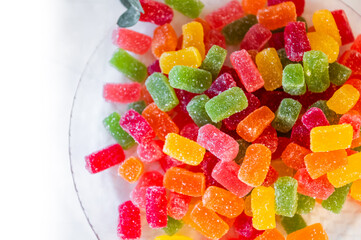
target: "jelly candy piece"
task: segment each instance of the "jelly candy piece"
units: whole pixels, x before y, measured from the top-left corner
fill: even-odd
[[[163,175],[156,171],[152,171],[148,172],[145,172],[141,177],[138,182],[136,186],[132,191],[130,195],[131,200],[136,206],[140,208],[145,209],[146,205],[146,191],[148,187],[153,186],[163,186]]]
[[[210,87],[212,83],[212,76],[210,72],[200,69],[190,67],[186,66],[174,66],[169,73],[169,81],[170,85],[174,88],[185,90],[194,93],[202,93]]]
[[[306,87],[303,68],[301,64],[289,64],[283,69],[282,82],[283,90],[287,93],[291,95],[302,95],[306,93]]]
[[[276,229],[269,229],[271,230],[267,230],[262,234],[256,238],[254,239],[257,240],[285,240],[284,236]]]
[[[149,163],[157,161],[164,157],[164,155],[162,151],[162,147],[159,143],[160,141],[163,145],[163,142],[158,140],[156,141],[152,140],[152,141],[145,142],[138,145],[137,149],[137,153],[140,159],[145,163]]]
[[[167,235],[172,236],[178,232],[183,226],[183,222],[181,220],[177,220],[169,216],[168,217],[167,227],[163,228],[164,231]]]
[[[293,176],[294,174],[294,169],[291,168],[286,165],[285,164],[284,162],[279,159],[275,160],[274,159],[271,163],[271,165],[278,173],[279,177],[288,176]]]
[[[210,98],[212,98],[229,89],[233,87],[236,87],[237,85],[233,78],[231,74],[227,73],[223,73],[213,82],[210,88],[206,91],[203,93],[206,95]]]
[[[276,227],[275,214],[275,190],[271,187],[265,187],[261,186],[256,188],[252,191],[251,197],[252,196],[251,204],[253,215],[253,220],[252,218],[253,226],[258,230],[263,230],[272,229]]]
[[[358,35],[357,37],[351,46],[351,48],[349,49],[354,50],[358,52],[361,52],[361,35]]]
[[[274,33],[273,33],[271,38],[268,43],[270,47],[275,48],[277,50],[284,48],[285,44],[284,37],[284,32],[276,32]]]
[[[297,124],[297,121],[293,128],[291,134],[291,142],[293,142],[305,148],[309,149],[310,147],[310,131],[303,125],[301,121],[300,120]]]
[[[359,99],[360,98],[360,94],[358,90],[351,85],[347,84],[345,84],[335,92],[333,96],[327,101],[327,106],[332,110],[339,114],[344,114],[353,108]]]
[[[199,0],[165,0],[165,3],[174,9],[178,11],[184,15],[191,18],[197,18],[201,12],[204,6],[204,4]]]
[[[227,44],[231,45],[235,45],[241,42],[244,37],[248,31],[253,25],[257,24],[257,17],[254,15],[247,15],[242,18],[238,19],[227,25],[222,29],[222,32],[225,38]]]
[[[140,114],[142,114],[143,110],[145,109],[147,105],[145,101],[143,100],[139,100],[141,101],[138,101],[128,104],[127,110],[133,109]],[[119,119],[117,122],[118,126],[119,124],[120,116]]]
[[[252,222],[252,217],[247,216],[247,215],[243,213],[237,217],[234,224],[235,230],[241,237],[240,239],[253,239],[258,236],[262,234],[265,231],[261,230],[257,230],[257,229],[253,227]],[[251,195],[249,197],[251,200]]]
[[[348,80],[351,75],[352,71],[347,67],[343,65],[336,62],[335,62],[329,65],[329,74],[330,82],[337,86],[341,86]]]
[[[350,192],[350,196],[357,201],[361,201],[361,179],[354,181],[352,184]]]
[[[292,233],[287,236],[286,240],[298,240],[305,239],[324,240],[328,240],[329,238],[326,232],[320,223],[316,223],[316,224],[311,225],[299,230]]]
[[[264,88],[268,91],[272,91],[282,86],[282,74],[283,70],[281,62],[278,56],[277,51],[273,48],[267,48],[260,52],[256,55],[256,63],[259,71],[261,75],[264,80]]]
[[[354,36],[352,30],[345,12],[343,11],[345,10],[335,10],[331,12],[338,28],[342,43],[342,45],[345,45],[354,41]]]
[[[330,85],[328,70],[328,58],[326,54],[320,51],[313,50],[305,53],[303,59],[303,63],[306,83],[309,91],[318,93],[326,91],[326,90]]]
[[[237,196],[241,198],[248,194],[252,189],[253,187],[249,186],[238,179],[238,174],[240,167],[234,162],[224,162],[220,161],[222,162],[217,163],[214,168],[212,173],[212,177],[219,183],[228,190]]]
[[[196,141],[197,141],[198,132],[199,128],[196,124],[192,123],[186,125],[181,129],[180,134],[180,135],[191,140]]]
[[[325,115],[321,109],[315,107],[311,107],[313,108],[308,109],[306,113],[303,115],[301,120],[304,126],[309,130],[310,130],[315,127],[324,126],[328,126],[329,124],[329,123]]]
[[[238,174],[238,178],[243,182],[250,186],[256,187],[262,185],[267,175],[269,168],[271,160],[271,152],[266,146],[259,144],[252,144],[247,148],[245,157],[244,158]]]
[[[290,0],[295,4],[297,15],[297,16],[301,16],[303,14],[305,5],[305,0]],[[268,6],[272,6],[283,2],[287,2],[289,0],[268,0]]]
[[[298,182],[298,191],[299,193],[307,196],[324,200],[328,198],[334,191],[335,190],[331,183],[330,183],[325,175],[321,177],[316,179],[312,179],[306,169],[305,168],[303,169],[299,169],[294,177]]]
[[[314,198],[298,193],[298,200],[297,209],[296,213],[299,214],[307,214],[311,212],[314,209],[315,203],[316,202]]]
[[[207,112],[213,122],[218,122],[229,117],[234,114],[243,110],[248,107],[248,101],[244,93],[241,88],[236,87],[232,87],[213,98],[208,101],[205,106]]]
[[[275,114],[275,118],[272,123],[272,125],[277,131],[285,133],[289,132],[291,130],[299,116],[302,106],[297,100],[294,100],[290,98],[286,98],[284,99],[283,99]]]
[[[126,201],[118,207],[119,215],[119,220],[117,230],[118,237],[121,239],[136,239],[140,238],[141,234],[141,221],[140,210],[130,201]]]
[[[92,174],[94,174],[100,172],[109,168],[124,161],[125,157],[124,152],[122,148],[119,144],[116,144],[109,146],[97,152],[95,152],[85,157],[86,166],[84,167]]]
[[[248,31],[244,37],[239,48],[247,50],[251,50],[253,49],[258,51],[262,50],[268,41],[272,36],[272,33],[266,28],[263,25],[259,24],[254,24]]]
[[[135,157],[131,157],[127,159],[119,166],[118,170],[118,174],[126,181],[131,183],[137,181],[143,172],[144,166],[142,162],[138,159]]]
[[[219,46],[215,45],[209,49],[209,50],[200,68],[204,70],[208,71],[212,74],[212,78],[213,80],[217,78],[225,60],[227,55],[227,50]]]
[[[189,207],[189,204],[191,200],[191,197],[173,192],[170,192],[168,199],[167,210],[168,215],[173,218],[177,220],[179,220],[183,218],[187,212]]]
[[[339,53],[339,46],[336,40],[332,37],[331,36],[324,33],[318,32],[310,32],[312,33],[307,33],[307,36],[309,40],[311,47],[312,50],[318,50],[324,52],[328,57],[328,62],[331,63],[335,62],[337,60]]]
[[[239,145],[239,151],[235,159],[233,160],[239,165],[241,165],[242,162],[244,157],[245,157],[246,151],[246,149],[252,144],[242,139],[238,139],[240,140],[237,140],[237,142]]]
[[[164,235],[162,236],[158,236],[153,239],[156,240],[192,240],[192,238],[186,236],[180,235],[170,236]]]
[[[188,210],[186,214],[183,218],[182,221],[190,227],[192,228],[203,235],[206,235],[206,232],[197,224],[192,220],[191,215],[192,212],[197,203],[199,203],[202,201],[196,201],[191,203]]]
[[[360,137],[356,139],[353,139],[352,143],[351,148],[356,148],[361,146],[361,137]]]
[[[178,41],[176,33],[173,28],[170,24],[166,24],[156,28],[154,31],[153,38],[151,46],[152,46],[152,52],[155,57],[158,58],[165,52],[174,51],[176,50],[177,42]]]
[[[168,6],[163,3],[151,0],[140,0],[140,2],[144,11],[144,13],[142,13],[141,12],[139,21],[145,22],[149,22],[158,25],[163,25],[167,24],[171,22],[173,18],[173,10]]]
[[[281,157],[282,160],[287,166],[297,170],[306,167],[304,162],[304,158],[307,154],[311,153],[311,151],[295,143],[290,143],[285,149],[282,154]]]
[[[277,52],[283,67],[284,68],[288,65],[293,63],[297,63],[295,62],[294,62],[288,59],[286,51],[284,48],[280,48],[282,49],[277,50]]]
[[[205,108],[206,103],[209,101],[209,97],[203,94],[204,95],[200,95],[196,96],[188,103],[187,108],[189,115],[192,119],[199,127],[203,126],[207,124],[215,124],[208,115]]]
[[[215,166],[220,160],[215,156],[209,152],[206,152],[206,153],[203,160],[200,165],[201,169],[201,170],[204,174],[206,179],[206,187],[212,186],[221,187],[223,187],[212,177],[212,173]]]
[[[106,83],[103,88],[103,96],[105,100],[109,102],[122,103],[129,103],[134,102],[139,100],[141,93],[141,85],[138,83],[118,84],[110,83]]]
[[[276,214],[283,216],[289,217],[293,217],[295,215],[297,208],[298,199],[297,190],[298,184],[296,180],[290,177],[285,176],[287,177],[282,177],[277,180],[274,185],[275,193],[275,208]]]
[[[273,127],[269,126],[262,132],[262,133],[253,143],[263,144],[264,145],[270,149],[271,153],[273,153],[276,151],[278,144],[277,132],[276,131]]]
[[[287,234],[291,234],[291,233],[307,227],[307,225],[305,221],[300,214],[295,214],[294,216],[290,217],[282,216],[281,219],[281,224],[282,226],[285,230]]]
[[[336,188],[333,194],[327,199],[323,201],[322,202],[322,207],[334,213],[339,214],[341,211],[345,202],[346,202],[346,199],[351,187],[351,183],[339,188]]]
[[[178,166],[183,167],[185,164],[180,161],[177,160],[167,155],[166,155],[161,159],[159,161],[160,165],[164,172],[166,172],[169,168],[173,167],[177,167]]]
[[[353,129],[353,139],[355,139],[359,138],[360,134],[361,120],[361,115],[356,111],[352,110],[347,113],[343,115],[340,119],[339,125],[340,124],[348,124],[352,125]]]
[[[295,22],[297,17],[295,4],[292,2],[284,2],[279,4],[262,9],[260,9],[257,13],[257,18],[260,24],[264,25],[266,27],[271,30],[273,30],[284,27],[285,26],[290,22]]]
[[[267,1],[268,0],[243,0],[242,3],[242,7],[245,13],[249,14],[253,14],[256,15],[258,11],[259,10],[265,8]]]
[[[203,20],[204,19],[197,17],[199,18],[195,18],[193,21],[200,23],[202,26],[203,27],[204,39],[205,40],[207,35],[208,35],[211,30],[211,27],[207,21]]]
[[[142,82],[146,79],[147,75],[147,69],[145,65],[126,52],[126,51],[122,49],[118,49],[113,55],[112,60],[111,58],[110,62],[115,68],[121,72],[127,77],[136,82]],[[135,72],[134,69],[138,69]]]
[[[205,53],[204,36],[202,24],[198,22],[194,21],[193,21],[182,26],[183,40],[182,44],[182,48],[194,47],[197,48],[200,53],[202,57],[202,59],[204,59]]]
[[[120,119],[120,115],[118,113],[114,112],[111,114],[103,120],[103,124],[104,126],[112,137],[118,142],[118,144],[122,146],[124,150],[128,149],[134,145],[135,143],[134,139],[126,132],[123,130],[119,124]]]
[[[156,60],[152,63],[149,65],[148,65],[147,69],[148,75],[152,75],[153,73],[158,72],[160,73],[161,71],[159,63],[159,60],[158,59]]]
[[[281,156],[283,152],[286,148],[290,142],[290,139],[285,137],[278,137],[278,142],[276,151],[273,153],[272,154],[272,160],[275,160],[281,158]]]
[[[196,68],[200,66],[202,62],[202,57],[199,52],[197,48],[193,47],[189,47],[189,48],[182,49],[177,51],[172,51],[163,53],[160,58],[159,61],[161,69],[164,74],[169,74],[169,73],[174,66],[180,65],[192,67]]]
[[[319,10],[315,12],[314,13],[312,19],[316,32],[327,34],[329,35],[335,39],[339,46],[342,45],[338,27],[337,26],[334,18],[332,14],[329,10],[325,9],[321,10]]]
[[[186,107],[191,100],[192,99],[199,94],[191,93],[189,92],[184,90],[178,89],[174,89],[176,93],[177,97],[179,100],[179,104],[180,110],[188,115],[188,111],[187,111]],[[181,120],[184,121],[184,119]]]
[[[356,76],[360,76],[361,74],[361,53],[354,50],[348,50],[343,53],[343,54],[338,60],[339,63],[344,65],[352,70],[352,75]]]
[[[327,177],[330,182],[334,187],[339,188],[355,181],[359,179],[361,175],[361,163],[360,161],[361,153],[357,153],[350,156],[349,155],[347,159],[348,163],[347,166],[338,169],[331,172],[327,173]]]
[[[304,53],[311,50],[311,46],[308,38],[306,34],[306,24],[303,22],[297,21],[299,22],[292,22],[288,23],[284,30],[285,48],[286,53],[288,58],[292,61],[298,62],[302,61]]]
[[[263,87],[264,85],[264,81],[261,75],[256,66],[251,58],[251,57],[246,50],[242,50],[234,52],[233,52],[230,57],[232,65],[236,70],[238,75],[242,82],[242,83],[248,92],[253,92]]]
[[[334,125],[338,123],[340,118],[336,113],[327,106],[327,101],[323,100],[320,100],[311,105],[311,107],[316,107],[322,110],[326,117],[328,121],[331,125]]]
[[[217,9],[210,13],[205,16],[205,19],[213,29],[221,29],[228,24],[240,18],[244,15],[242,7],[239,1],[234,0],[229,2],[225,5],[218,9]]]
[[[155,186],[151,186],[147,188],[146,193],[146,218],[150,228],[163,228],[167,226],[167,202],[166,189],[163,187]]]
[[[203,173],[194,173],[184,169],[176,167],[171,167],[173,168],[168,169],[165,174],[163,183],[165,187],[171,191],[185,195],[189,196],[198,197],[203,196],[205,189],[205,177]]]
[[[234,218],[241,214],[244,208],[244,200],[238,197],[232,193],[222,188],[217,187],[213,186],[209,186],[206,190],[202,198],[203,206],[214,211],[221,215],[225,216],[229,218]]]
[[[113,38],[114,44],[118,47],[131,52],[142,55],[146,53],[150,48],[152,40],[152,38],[146,35],[129,29],[123,28],[117,28],[113,33]]]
[[[268,172],[264,181],[262,184],[262,186],[269,187],[273,185],[277,180],[279,176],[278,171],[274,168],[271,166],[270,165]]]
[[[252,217],[253,215],[251,207],[251,195],[249,195],[245,197],[244,200],[244,213],[241,215],[244,215]],[[237,222],[237,219],[236,220]]]
[[[226,40],[224,36],[223,36],[221,32],[217,31],[218,30],[211,29],[208,34],[208,35],[205,36],[205,46],[206,52],[208,52],[212,46],[216,45],[225,49],[226,47]]]

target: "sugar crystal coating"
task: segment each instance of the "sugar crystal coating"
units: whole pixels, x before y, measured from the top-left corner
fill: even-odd
[[[313,13],[312,21],[314,25],[316,32],[324,33],[329,35],[333,37],[340,46],[341,44],[341,39],[338,28],[336,24],[335,20],[332,14],[329,10],[325,9],[321,10],[319,10]]]
[[[340,213],[346,200],[347,196],[349,193],[351,187],[351,183],[339,188],[336,188],[333,194],[327,199],[323,201],[322,202],[322,207],[332,212],[337,214]]]
[[[335,10],[331,12],[338,28],[342,43],[342,45],[345,45],[354,41],[354,36],[348,19],[344,11],[344,10],[339,9],[341,10]]]
[[[131,183],[137,181],[143,172],[144,168],[144,164],[137,158],[135,157],[131,157],[127,159],[119,166],[118,170],[118,174],[123,177],[122,178]]]
[[[318,93],[326,91],[326,90],[330,85],[329,75],[328,70],[328,58],[326,54],[320,51],[313,50],[305,53],[303,57],[303,63],[306,83],[309,91]]]
[[[292,2],[284,2],[279,4],[262,9],[257,12],[257,18],[259,22],[260,23],[266,27],[271,30],[274,30],[283,27],[287,25],[287,23],[296,21],[297,16],[295,4]]]
[[[285,133],[290,131],[294,125],[300,113],[302,106],[297,100],[294,100],[290,98],[287,98],[283,99],[280,105],[275,114],[275,118],[272,123],[272,125],[277,131]]]
[[[360,94],[358,90],[351,85],[347,84],[345,84],[335,92],[333,96],[327,101],[327,106],[332,110],[339,114],[344,114],[346,113],[353,108],[359,99],[360,98]]]
[[[240,43],[248,31],[253,25],[257,24],[257,19],[255,15],[247,15],[242,18],[238,19],[227,25],[222,29],[222,32],[225,37],[227,44],[234,45]]]
[[[170,74],[169,73],[174,66],[181,65],[192,67],[196,68],[200,66],[202,62],[202,57],[200,53],[197,48],[193,47],[189,47],[189,48],[182,49],[177,51],[173,51],[165,52],[160,56],[159,62],[162,73],[166,74]]]
[[[284,236],[282,234],[279,230],[275,229],[269,229],[271,230],[267,230],[262,234],[256,238],[254,239],[257,240],[285,240]]]
[[[141,12],[139,21],[148,22],[155,23],[153,24],[159,25],[163,25],[171,22],[173,18],[173,10],[168,6],[163,3],[151,0],[140,0],[140,2],[144,11],[144,13],[142,13]]]
[[[265,231],[261,230],[257,230],[257,229],[253,227],[252,221],[252,217],[248,216],[244,213],[243,213],[237,217],[234,224],[235,231],[242,237],[241,239],[245,238],[246,239],[252,239],[260,235]],[[251,199],[251,195],[249,195],[249,199]]]
[[[304,53],[311,50],[311,48],[309,40],[306,34],[306,26],[304,22],[297,21],[299,22],[291,22],[286,25],[284,33],[285,45],[285,50],[288,58],[292,61],[298,62],[302,61]]]
[[[152,38],[146,35],[129,29],[123,28],[117,28],[113,33],[113,40],[114,44],[123,49],[141,55],[146,53],[150,48],[152,40]]]
[[[282,153],[281,158],[282,160],[287,166],[297,170],[306,167],[304,162],[304,158],[307,154],[311,153],[311,151],[293,142],[287,145],[287,146]]]
[[[184,15],[191,18],[197,18],[201,12],[204,6],[204,4],[199,0],[165,0],[165,3],[174,9],[178,11]]]
[[[182,48],[194,47],[197,48],[200,53],[202,57],[204,60],[205,52],[204,37],[203,28],[202,24],[198,22],[194,21],[193,21],[182,26],[182,33],[183,39],[182,44]]]
[[[290,0],[295,4],[297,15],[297,16],[301,16],[303,14],[305,5],[305,0]],[[283,2],[287,2],[289,0],[268,0],[268,6],[272,6]]]
[[[311,212],[314,209],[316,201],[314,198],[298,193],[298,200],[297,209],[296,213],[299,214],[307,214]]]
[[[302,95],[306,93],[306,85],[304,76],[304,72],[303,68],[301,64],[288,64],[283,70],[282,81],[282,85],[285,92],[291,95]]]
[[[145,109],[147,105],[145,101],[144,100],[140,100],[140,101],[133,102],[129,104],[128,103],[127,110],[133,109],[140,114],[142,114],[143,110]],[[118,122],[119,124],[119,121]]]
[[[154,30],[152,42],[151,46],[153,55],[157,58],[161,58],[159,57],[165,52],[174,51],[176,50],[177,42],[177,36],[175,31],[171,25],[169,24],[165,24],[163,25],[158,27]]]
[[[97,173],[101,171],[105,170],[111,167],[124,161],[125,157],[124,152],[122,148],[119,144],[115,144],[110,146],[109,146],[97,152],[95,152],[85,157],[86,166],[84,167],[92,174]]]
[[[348,80],[352,73],[352,70],[349,68],[343,65],[336,62],[335,62],[329,65],[329,74],[330,82],[338,86],[340,86],[342,85]]]
[[[163,228],[167,226],[167,202],[166,189],[163,187],[155,186],[151,186],[146,189],[146,218],[148,223],[151,228]]]
[[[297,214],[293,215],[295,216],[290,217],[282,216],[281,219],[281,224],[282,226],[285,230],[287,234],[291,234],[291,233],[302,229],[306,227],[307,227],[307,225],[304,219],[303,219],[301,215]]]
[[[250,50],[255,50],[259,51],[262,50],[268,41],[272,36],[272,35],[271,31],[264,27],[263,25],[259,24],[255,24],[248,30],[241,43],[240,47],[241,49]]]
[[[208,115],[205,108],[206,103],[209,101],[209,97],[203,94],[204,95],[200,95],[196,96],[188,103],[187,108],[189,115],[192,119],[197,125],[197,126],[201,127],[207,124],[212,124],[217,125],[211,119]]]
[[[252,223],[253,221],[253,227],[259,230],[263,230],[272,229],[276,227],[275,212],[275,190],[271,187],[265,187],[261,186],[254,189],[251,194],[252,198],[251,204],[252,208],[253,216]]]
[[[214,80],[217,78],[226,58],[227,54],[227,50],[219,46],[215,45],[214,44],[209,50],[200,68],[210,72],[212,75],[212,79]]]
[[[238,1],[234,0],[229,2],[223,6],[206,15],[205,19],[213,29],[221,29],[228,24],[242,17],[244,13],[241,5]]]
[[[208,90],[203,93],[208,96],[210,98],[212,98],[229,89],[237,86],[237,84],[233,78],[231,74],[227,73],[222,73],[224,74],[219,75],[219,77],[214,80],[214,81]]]
[[[137,154],[141,160],[145,163],[149,163],[157,161],[164,157],[164,155],[162,151],[162,144],[164,143],[158,140],[153,140],[151,141],[145,142],[141,144],[138,145],[137,150]]]
[[[103,96],[105,100],[109,102],[122,103],[129,103],[134,102],[139,100],[141,93],[141,85],[138,83],[118,84],[110,83],[106,83],[103,88]]]
[[[170,192],[169,197],[168,195],[167,213],[169,216],[177,220],[179,220],[183,218],[187,212],[189,207],[189,204],[191,200],[191,197],[186,195],[184,195],[174,192]]]
[[[294,179],[290,177],[281,177],[276,181],[274,186],[275,190],[275,208],[276,214],[283,216],[289,217],[293,217],[295,214],[297,209],[298,199],[297,190],[298,184],[297,180]]]
[[[337,60],[339,53],[339,46],[336,40],[328,34],[319,32],[310,32],[312,33],[307,33],[307,37],[309,40],[311,47],[312,50],[318,50],[324,52],[328,57],[328,62],[331,63],[335,62]]]
[[[183,221],[179,220],[177,220],[169,216],[166,218],[168,218],[167,225],[163,230],[167,235],[172,236],[178,232],[183,226]]]
[[[118,237],[125,240],[136,239],[140,238],[141,234],[141,221],[140,210],[130,201],[126,201],[118,207],[119,215],[119,220],[117,229]]]

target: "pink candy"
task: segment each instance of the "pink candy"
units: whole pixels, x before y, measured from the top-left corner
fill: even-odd
[[[224,6],[214,11],[207,15],[206,15],[205,19],[213,29],[221,29],[228,24],[242,17],[244,13],[240,3],[238,1],[234,0],[228,3]]]
[[[163,175],[156,171],[151,171],[143,174],[143,175],[139,180],[136,186],[132,191],[130,196],[133,203],[140,208],[145,208],[146,206],[146,189],[150,186],[163,186]]]
[[[301,120],[304,126],[309,130],[310,130],[315,127],[322,126],[326,126],[330,125],[325,115],[321,109],[314,107],[312,108],[311,108],[303,115]]]
[[[292,61],[298,62],[303,60],[303,54],[306,52],[311,50],[311,47],[308,38],[307,39],[306,27],[304,22],[289,22],[285,28],[284,34],[285,46],[285,50],[288,58]]]
[[[151,0],[140,0],[140,2],[145,13],[141,13],[140,19],[138,20],[145,22],[149,22],[153,23],[157,25],[163,25],[172,21],[173,17],[173,11],[170,7],[163,3]]]
[[[162,141],[158,140],[146,142],[142,144],[139,144],[137,148],[137,153],[141,160],[146,163],[150,163],[156,161],[157,161],[164,157],[164,154],[162,150]]]
[[[147,69],[148,75],[150,75],[154,73],[155,72],[161,72],[161,69],[159,64],[159,60],[155,60],[152,64],[148,65]]]
[[[151,46],[152,38],[144,34],[139,33],[128,29],[122,28],[117,28],[113,33],[113,40],[114,44],[123,49],[140,55],[144,54],[149,50]]]
[[[302,123],[298,121],[294,126],[291,133],[291,142],[293,142],[299,145],[309,149],[310,147],[310,130],[307,129]]]
[[[120,103],[129,103],[134,102],[139,100],[141,93],[141,85],[138,83],[118,84],[112,83],[108,83],[104,85],[103,92],[103,97],[104,97],[106,101]]]
[[[183,218],[186,214],[188,210],[190,201],[191,201],[192,197],[173,192],[170,192],[167,207],[167,212],[169,216],[175,219],[179,220]]]
[[[131,201],[127,201],[122,204],[118,207],[119,213],[119,221],[117,231],[118,233],[118,237],[125,240],[136,239],[140,238],[141,234],[141,224],[140,211]]]
[[[234,223],[234,227],[236,232],[246,239],[254,239],[258,236],[262,234],[265,231],[261,231],[254,228],[252,222],[252,217],[248,216],[244,213],[243,213],[237,217]]]
[[[151,228],[163,228],[167,226],[167,202],[166,189],[163,187],[156,186],[152,186],[147,188],[146,193],[146,218],[148,223]]]
[[[225,74],[220,75],[212,84],[208,90],[203,93],[208,96],[210,98],[212,98],[225,91],[233,87],[236,87],[237,85],[232,76],[228,73],[223,73]]]
[[[254,24],[248,31],[242,41],[240,45],[241,50],[242,49],[249,50],[255,50],[259,51],[263,49],[266,44],[272,36],[272,35],[271,31],[267,29],[267,28],[260,24]]]
[[[186,125],[181,129],[180,134],[182,136],[194,141],[197,141],[198,132],[199,128],[195,123],[190,123]]]
[[[124,161],[125,157],[124,152],[122,148],[119,144],[114,144],[104,149],[94,153],[85,157],[86,164],[86,168],[90,173],[94,174],[109,168]]]

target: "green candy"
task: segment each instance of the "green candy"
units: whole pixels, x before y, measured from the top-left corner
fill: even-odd
[[[281,177],[276,181],[274,185],[275,193],[275,208],[276,214],[283,216],[292,217],[295,215],[297,208],[298,198],[297,191],[298,183],[295,179],[291,177],[285,176],[286,177]]]
[[[146,81],[145,84],[148,91],[152,97],[155,103],[159,109],[165,112],[167,112],[171,110],[179,104],[179,101],[174,90],[169,83],[169,82],[166,76],[165,76],[161,73],[156,72],[149,76]]]
[[[309,108],[316,107],[322,110],[330,124],[333,125],[338,124],[341,117],[341,115],[339,115],[328,107],[327,105],[327,101],[325,100],[319,100],[310,106]]]
[[[280,48],[282,49],[277,50],[278,55],[280,59],[281,63],[284,69],[287,65],[295,63],[297,62],[294,62],[288,59],[286,52],[284,48]]]
[[[114,53],[112,58],[111,58],[110,62],[115,68],[121,72],[126,76],[132,80],[136,82],[142,82],[146,79],[147,75],[148,75],[146,66],[122,49],[118,49],[118,51]]]
[[[163,227],[164,232],[168,235],[171,236],[178,232],[183,226],[183,224],[184,224],[182,220],[177,220],[169,216],[168,215],[168,220],[167,225],[164,229]]]
[[[306,87],[303,68],[301,64],[290,64],[285,67],[283,71],[282,84],[283,88],[285,92],[290,94],[291,95],[302,95],[306,93]]]
[[[301,110],[302,106],[297,100],[294,100],[290,98],[287,98],[283,99],[275,114],[275,118],[272,123],[272,126],[278,131],[284,133],[286,133],[290,131],[297,120]]]
[[[336,62],[329,64],[329,74],[330,82],[336,85],[336,86],[340,86],[342,85],[348,80],[352,73],[352,70],[349,68],[343,65]]]
[[[209,97],[203,94],[204,95],[199,95],[194,97],[188,104],[186,108],[189,114],[189,115],[192,119],[197,125],[199,127],[201,127],[207,124],[212,124],[216,126],[217,124],[213,122],[209,116],[208,115],[205,108],[206,103],[209,101]]]
[[[307,214],[311,212],[314,209],[316,201],[314,198],[304,195],[298,193],[298,202],[297,209],[296,213],[299,214]]]
[[[173,67],[169,73],[169,81],[170,85],[174,88],[181,89],[194,93],[202,93],[210,87],[212,83],[212,76],[210,72],[200,69],[184,66],[179,65],[174,67]]]
[[[243,110],[248,107],[248,101],[242,89],[238,87],[233,87],[221,93],[207,102],[205,106],[207,112],[213,122],[218,122],[224,119],[229,117],[234,114]]]
[[[240,140],[236,140],[239,145],[239,151],[235,159],[234,160],[238,165],[242,165],[241,164],[245,156],[247,148],[252,144],[242,139],[238,139]]]
[[[134,139],[126,132],[123,130],[119,124],[120,119],[120,115],[118,113],[114,112],[111,114],[103,120],[103,124],[106,129],[110,134],[125,150],[128,149],[134,145],[135,143]]]
[[[203,8],[204,8],[204,4],[201,1],[197,0],[165,0],[165,3],[174,9],[178,11],[184,15],[191,18],[197,18],[200,14]]]
[[[289,234],[296,231],[304,228],[308,226],[307,225],[305,221],[300,214],[296,214],[292,217],[288,217],[282,216],[281,219],[281,224],[285,230],[287,234]]]
[[[143,110],[145,109],[147,105],[146,105],[145,101],[141,100],[139,101],[138,101],[128,104],[128,110],[132,109],[139,113],[140,114],[142,114]]]
[[[351,149],[358,152],[361,152],[361,146],[358,147]]]
[[[352,184],[351,183],[339,188],[335,188],[335,190],[329,198],[323,201],[322,202],[322,207],[334,213],[339,214],[341,211],[346,200],[348,194],[350,190]]]
[[[304,53],[303,59],[303,63],[306,83],[309,91],[319,93],[326,91],[330,84],[328,69],[329,64],[328,63],[328,58],[326,54],[321,51],[312,50]]]
[[[225,26],[222,30],[222,32],[226,40],[226,43],[230,45],[235,45],[241,42],[248,31],[252,26],[258,23],[257,18],[255,15],[246,15],[246,16],[235,21]]]
[[[223,49],[223,48],[216,45],[213,45],[208,52],[200,68],[204,70],[209,71],[212,75],[212,79],[214,80],[217,78],[226,58],[227,54],[227,50]]]

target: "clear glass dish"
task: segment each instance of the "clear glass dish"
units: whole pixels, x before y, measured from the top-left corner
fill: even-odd
[[[129,193],[136,184],[128,184],[117,175],[117,166],[97,174],[91,175],[84,167],[84,156],[115,142],[108,134],[102,126],[102,120],[113,111],[124,113],[127,108],[123,105],[106,103],[102,97],[102,90],[104,82],[125,82],[129,81],[108,63],[116,48],[111,41],[111,29],[95,50],[88,62],[80,80],[74,99],[69,132],[69,149],[71,169],[75,188],[82,208],[89,223],[97,238],[103,240],[117,239],[118,205],[129,199]],[[352,240],[361,239],[361,206],[349,199],[340,215],[332,214],[321,208],[319,204],[313,212],[305,217],[308,224],[321,222],[332,239]],[[315,10],[326,8],[330,10],[341,9],[345,10],[350,21],[355,35],[361,33],[361,16],[340,0],[308,0],[306,4],[304,16],[312,26],[311,15]],[[163,234],[162,230],[150,230],[143,219],[142,239],[152,239],[156,236]],[[153,24],[139,22],[133,29],[151,36],[155,27]],[[203,0],[206,6],[201,17],[224,4],[225,1]],[[176,12],[172,24],[179,35],[180,25],[191,20]],[[183,227],[181,232],[195,239],[201,239],[202,237],[187,227]],[[138,58],[146,64],[152,63],[153,59],[150,53]],[[127,156],[133,155],[134,148],[127,151]]]

